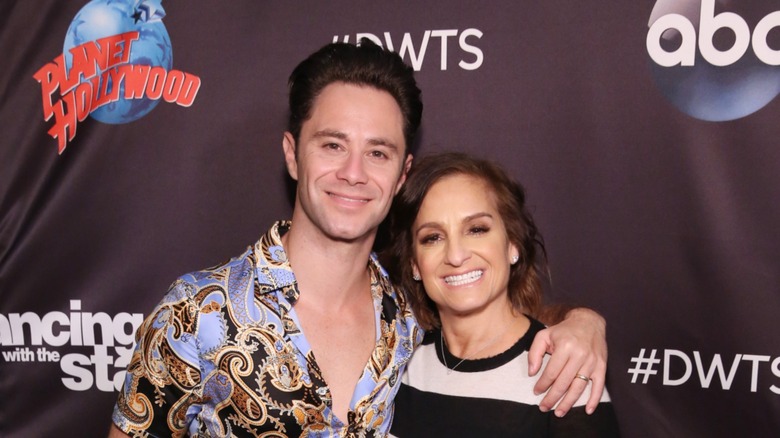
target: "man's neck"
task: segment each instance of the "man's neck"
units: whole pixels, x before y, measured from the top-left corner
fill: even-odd
[[[296,227],[294,220],[291,228],[282,238],[286,254],[303,294],[307,294],[308,298],[337,306],[342,303],[351,299],[356,291],[366,293],[367,267],[373,243],[373,235],[368,238],[349,242],[334,240],[318,232],[307,230],[307,227]]]

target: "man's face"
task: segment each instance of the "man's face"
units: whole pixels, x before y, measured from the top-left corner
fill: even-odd
[[[283,145],[289,174],[298,181],[293,226],[305,232],[316,232],[332,240],[353,241],[374,237],[377,228],[388,212],[392,199],[403,183],[412,158],[406,155],[402,113],[394,98],[388,93],[369,86],[358,86],[339,82],[326,86],[314,102],[310,118],[303,123],[298,143],[289,132],[285,133]]]

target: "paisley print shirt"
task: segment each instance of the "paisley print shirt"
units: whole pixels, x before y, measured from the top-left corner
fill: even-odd
[[[290,227],[290,222],[278,222],[253,246],[240,256],[218,267],[181,276],[138,330],[137,343],[113,415],[114,424],[131,436],[152,436],[355,437],[385,436],[393,417],[393,400],[399,386],[399,380],[414,349],[422,340],[422,333],[403,297],[394,290],[385,272],[373,255],[368,262],[377,326],[376,346],[355,389],[346,421],[335,416],[331,409],[331,395],[295,314],[294,305],[300,293],[279,236]]]

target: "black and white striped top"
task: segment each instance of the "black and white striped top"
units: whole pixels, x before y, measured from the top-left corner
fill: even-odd
[[[544,413],[537,408],[544,395],[534,396],[533,388],[541,372],[534,377],[528,377],[527,353],[536,333],[545,327],[539,322],[532,319],[530,328],[513,346],[501,354],[488,358],[463,361],[450,375],[442,360],[442,347],[438,330],[426,334],[424,342],[415,352],[402,379],[402,385],[395,399],[395,412],[390,435],[400,437],[503,437],[507,436],[540,437],[544,436],[579,437],[608,437],[619,436],[617,422],[609,396],[605,390],[598,408],[592,415],[587,415],[584,410],[588,394],[587,390],[565,417],[557,418],[552,412]],[[461,361],[444,347],[446,361],[450,368]]]

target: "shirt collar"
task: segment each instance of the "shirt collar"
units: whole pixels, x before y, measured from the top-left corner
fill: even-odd
[[[255,244],[253,249],[255,261],[256,276],[259,287],[259,293],[264,294],[280,290],[292,305],[298,300],[300,294],[295,277],[282,243],[281,237],[290,229],[292,221],[287,220],[276,222]],[[369,263],[373,284],[375,279],[386,284],[383,288],[384,295],[389,296],[396,306],[397,298],[388,278],[388,274],[378,261],[375,254],[371,253]]]
[[[253,251],[256,277],[259,288],[259,293],[264,294],[282,289],[296,290],[291,301],[297,300],[298,295],[295,278],[280,237],[290,229],[291,221],[278,221],[254,244]]]

